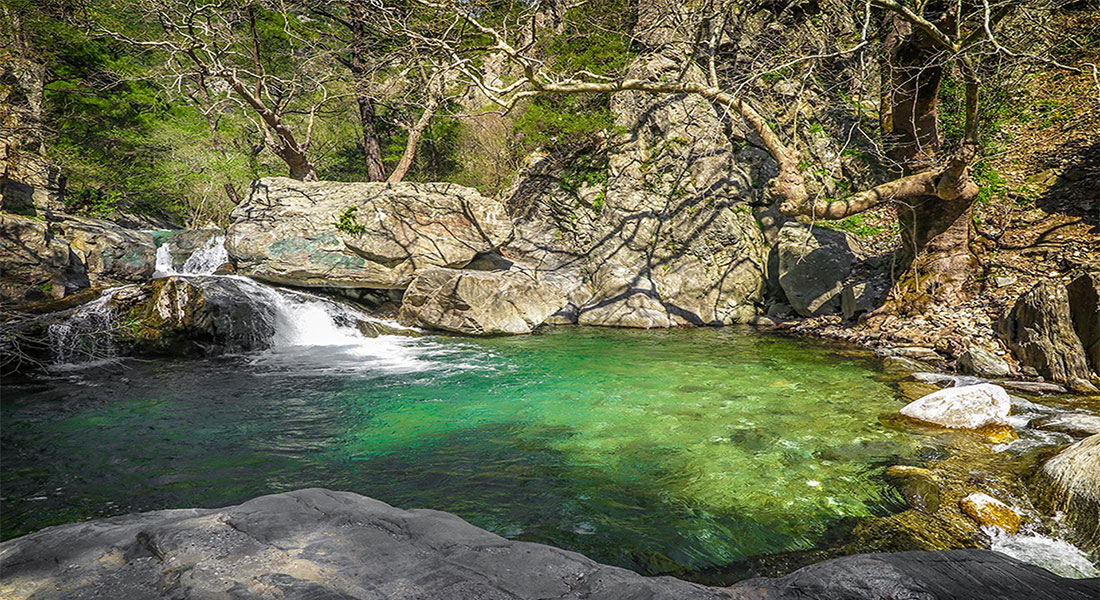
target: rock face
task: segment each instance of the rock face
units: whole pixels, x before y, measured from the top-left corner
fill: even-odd
[[[308,489],[262,497],[225,509],[168,510],[54,527],[0,544],[1,595],[12,600],[33,597],[37,599],[126,598],[130,600],[161,598],[318,598],[407,600],[434,598],[454,600],[563,598],[718,600],[725,597],[720,591],[666,577],[647,578],[623,569],[601,565],[578,554],[537,544],[510,541],[470,525],[457,517],[433,510],[402,510],[353,493]]]
[[[781,578],[746,580],[728,588],[731,596],[738,600],[873,600],[896,599],[929,600],[1078,600],[1095,599],[1100,592],[1100,579],[1077,580],[1061,578],[1041,568],[1023,563],[1003,554],[982,550],[948,550],[929,552],[907,552],[855,555],[811,565]]]
[[[568,300],[564,291],[535,272],[523,272],[519,270],[473,271],[437,268],[420,271],[405,292],[398,318],[403,324],[460,333],[482,335],[528,333],[567,306]]]
[[[971,346],[958,358],[958,365],[964,373],[985,377],[1006,377],[1011,375],[1011,369],[1007,362],[987,350],[977,346]]]
[[[1066,287],[1059,281],[1043,281],[1021,296],[1009,313],[999,324],[1000,331],[1022,364],[1033,367],[1043,376],[1062,383],[1073,383],[1077,380],[1086,380],[1092,377],[1085,359],[1085,351],[1074,329]]]
[[[304,287],[404,289],[419,270],[437,267],[462,268],[477,256],[495,250],[512,236],[512,225],[501,204],[467,187],[441,183],[355,183],[303,182],[285,178],[264,178],[254,183],[250,197],[233,211],[227,235],[228,251],[240,272],[263,280]]]
[[[1086,358],[1094,373],[1100,374],[1100,272],[1092,272],[1081,275],[1067,286],[1068,298],[1073,326],[1085,350]]]
[[[109,222],[79,217],[66,216],[46,220],[0,213],[0,266],[5,274],[0,285],[0,301],[16,305],[60,298],[89,287],[108,286],[147,280],[152,274],[155,261],[155,251],[151,235],[122,228]]]
[[[858,258],[858,247],[852,238],[843,232],[818,227],[810,228],[794,223],[787,223],[780,231],[777,245],[779,274],[778,280],[791,305],[798,314],[807,317],[838,313],[841,309],[844,284]],[[851,289],[849,293],[849,310],[854,316],[860,309],[858,300],[866,290]]]
[[[1054,509],[1065,511],[1067,519],[1079,536],[1078,545],[1088,551],[1100,551],[1100,434],[1095,434],[1071,445],[1043,465],[1043,472],[1050,480],[1051,486],[1047,496]]]
[[[901,409],[902,415],[950,428],[975,429],[990,425],[1007,425],[1007,417],[1011,408],[1011,401],[1003,388],[988,383],[943,389],[932,393],[912,402]]]
[[[727,125],[712,105],[696,96],[655,97],[644,93],[628,92],[613,95],[611,102],[617,125],[625,131],[608,144],[605,181],[569,190],[561,188],[561,167],[547,158],[534,158],[507,197],[508,210],[517,220],[517,239],[503,250],[508,257],[531,268],[565,274],[583,281],[591,296],[576,310],[576,320],[585,325],[644,328],[749,322],[762,304],[765,267],[764,239],[747,203],[753,196],[752,179],[769,163],[765,155],[753,149],[736,149],[725,133]],[[657,53],[641,55],[630,68],[632,77],[680,77],[680,62]],[[706,80],[702,73],[691,68],[685,77]]]

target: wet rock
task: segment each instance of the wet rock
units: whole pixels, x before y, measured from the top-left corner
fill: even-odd
[[[932,471],[923,468],[901,465],[894,465],[887,468],[885,472],[886,477],[892,481],[905,498],[910,507],[926,513],[935,513],[940,507],[942,497],[939,480]]]
[[[1085,350],[1086,358],[1094,373],[1100,374],[1100,272],[1092,272],[1081,275],[1070,283],[1067,287],[1068,298],[1073,326]]]
[[[254,183],[250,197],[233,211],[227,234],[227,248],[239,272],[267,281],[304,287],[338,287],[384,289],[406,288],[419,271],[435,267],[462,268],[480,254],[493,252],[512,236],[512,224],[500,202],[487,198],[470,188],[447,183],[361,183],[303,182],[285,178],[263,178]]]
[[[744,581],[727,588],[732,598],[739,600],[878,600],[888,599],[943,600],[955,599],[982,600],[1094,600],[1100,588],[1100,579],[1080,580],[1062,578],[1044,569],[1023,563],[1009,556],[985,550],[948,550],[931,552],[906,552],[854,555],[803,567],[787,576],[773,579],[761,578]]]
[[[356,494],[314,488],[261,497],[228,508],[166,510],[54,527],[0,544],[4,597],[78,600],[96,598],[156,599],[165,598],[353,598],[481,600],[559,598],[563,599],[716,600],[726,597],[722,591],[666,577],[651,578],[589,560],[578,554],[538,544],[506,540],[446,513],[430,510],[402,510]]]
[[[958,366],[963,372],[983,377],[1008,377],[1011,373],[1011,369],[1007,362],[989,351],[977,346],[971,346],[958,358]]]
[[[995,527],[1010,533],[1016,533],[1020,527],[1021,518],[1010,506],[987,494],[977,492],[967,496],[960,501],[959,505],[963,512],[973,519],[979,524],[986,527]]]
[[[858,259],[858,245],[852,237],[843,232],[818,227],[810,228],[790,221],[779,232],[777,247],[779,266],[779,282],[790,304],[798,314],[808,317],[840,313],[844,283]],[[854,296],[852,306],[855,311]]]
[[[528,333],[568,305],[568,299],[563,289],[536,273],[517,270],[501,271],[466,271],[451,269],[429,269],[418,273],[405,293],[398,318],[406,325],[475,335],[512,334]]]
[[[1042,430],[1066,433],[1079,436],[1084,435],[1100,434],[1100,416],[1083,413],[1062,413],[1051,416],[1044,417],[1031,422],[1029,425]]]
[[[997,382],[1003,387],[1016,390],[1023,392],[1041,395],[1060,394],[1064,394],[1068,390],[1064,386],[1047,382],[1015,380],[1003,381]]]
[[[1049,480],[1049,488],[1044,491],[1044,497],[1053,509],[1065,511],[1067,520],[1076,531],[1078,545],[1087,551],[1100,551],[1100,433],[1079,441],[1069,446],[1043,465],[1042,472]]]
[[[976,429],[985,426],[1006,424],[1011,405],[1008,395],[1003,388],[989,383],[969,386],[947,388],[927,395],[907,405],[900,411],[902,415],[950,428]]]
[[[1060,383],[1067,383],[1079,379],[1090,379],[1091,373],[1086,362],[1084,349],[1073,325],[1066,286],[1060,280],[1047,280],[1039,283],[1019,298],[1014,306],[998,325],[999,331],[1021,363],[1034,367],[1042,376]]]
[[[910,374],[918,372],[925,372],[931,369],[930,365],[911,359],[898,356],[888,356],[883,359],[883,370],[888,373],[895,374]]]

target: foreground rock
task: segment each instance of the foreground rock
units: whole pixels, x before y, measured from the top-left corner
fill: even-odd
[[[912,402],[901,409],[901,414],[916,419],[932,423],[949,428],[976,429],[989,426],[1006,425],[1011,406],[1010,398],[1003,388],[990,384],[980,384],[958,387],[946,388],[927,395]]]
[[[55,217],[50,220],[30,218],[0,213],[0,268],[4,275],[0,284],[0,302],[18,306],[60,298],[91,287],[111,286],[146,280],[152,275],[155,262],[155,250],[151,234],[125,229],[107,221],[71,216]]]
[[[1053,509],[1064,511],[1069,522],[1079,536],[1078,545],[1088,551],[1100,551],[1100,434],[1095,434],[1071,445],[1043,465],[1043,473],[1050,481],[1051,485],[1046,491],[1047,499]]]
[[[791,306],[799,315],[807,317],[838,313],[841,309],[844,284],[858,258],[859,249],[852,237],[843,232],[817,227],[811,228],[795,223],[788,223],[780,230],[777,246],[779,271],[778,280]],[[851,313],[855,315],[857,294],[850,290]]]
[[[463,268],[480,254],[494,251],[512,236],[512,226],[501,204],[470,188],[446,183],[359,183],[303,182],[285,178],[266,178],[255,181],[250,197],[233,211],[227,235],[228,250],[240,273],[276,283],[306,287],[404,289],[419,270],[436,267]]]
[[[20,598],[125,598],[132,600],[159,598],[221,598],[462,599],[608,598],[715,600],[725,597],[719,590],[668,578],[647,578],[623,569],[601,565],[578,554],[538,544],[510,541],[470,525],[457,517],[433,510],[402,510],[357,494],[308,489],[262,497],[226,509],[189,509],[160,511],[50,528],[0,545],[1,596],[13,600]]]
[[[451,600],[586,599],[727,599],[844,598],[853,600],[891,598],[987,598],[1031,600],[1093,598],[1098,580],[1070,580],[989,551],[915,552],[853,556],[813,565],[779,579],[754,579],[723,589],[706,587],[667,577],[645,577],[620,568],[602,565],[580,555],[540,544],[506,540],[446,513],[430,510],[402,510],[356,494],[314,488],[261,497],[228,508],[166,510],[53,527],[0,544],[0,596],[11,599],[172,598],[321,598],[397,600],[438,598]]]
[[[961,599],[972,600],[1094,600],[1100,592],[1100,579],[1074,580],[1061,578],[1039,567],[1022,563],[1003,554],[981,550],[947,550],[949,551],[881,553],[851,556],[812,565],[778,579],[755,579],[742,582],[728,588],[732,597],[741,600],[876,600],[894,599],[933,600]]]

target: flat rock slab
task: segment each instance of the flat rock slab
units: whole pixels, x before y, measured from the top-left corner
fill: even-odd
[[[927,552],[921,551],[855,555],[808,566],[782,578],[746,580],[728,588],[732,597],[741,600],[881,600],[885,599],[930,600],[962,599],[975,600],[1094,600],[1100,596],[1100,579],[1065,579],[1039,567],[1023,563],[1003,554],[982,550],[950,550]]]
[[[979,550],[860,555],[815,564],[778,579],[754,579],[726,588],[705,587],[669,577],[645,577],[621,568],[602,565],[579,554],[535,543],[510,541],[478,528],[450,514],[432,510],[403,510],[356,494],[314,488],[265,496],[228,508],[164,510],[53,527],[0,544],[0,597],[7,600],[121,598],[136,600],[159,598],[391,600],[648,599],[709,600],[730,599],[937,599],[1060,600],[1096,599],[1100,580],[1069,580],[1001,554]]]
[[[242,599],[246,598],[407,599],[493,600],[549,598],[663,599],[712,600],[728,597],[720,591],[667,577],[647,578],[621,568],[602,565],[575,553],[533,543],[510,541],[478,528],[450,514],[432,510],[402,510],[357,494],[319,489],[308,489],[261,497],[229,508],[166,510],[54,527],[0,544],[0,597],[7,599],[176,598]]]

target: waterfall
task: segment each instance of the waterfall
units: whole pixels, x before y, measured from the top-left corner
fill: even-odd
[[[58,365],[97,362],[117,358],[118,353],[114,338],[114,332],[117,325],[115,316],[108,303],[114,292],[123,288],[114,288],[97,299],[74,309],[63,321],[51,324],[47,327],[47,340],[54,363]]]
[[[171,235],[156,249],[154,277],[162,277],[174,275],[212,275],[221,267],[229,262],[229,258],[225,243],[227,237],[223,234],[218,234],[210,237],[200,246],[192,251],[179,270],[174,267],[172,253],[174,242]]]

